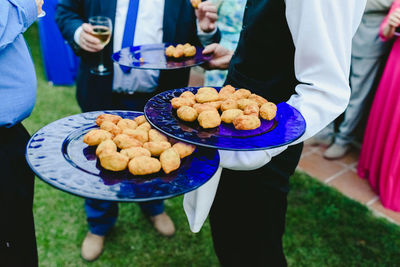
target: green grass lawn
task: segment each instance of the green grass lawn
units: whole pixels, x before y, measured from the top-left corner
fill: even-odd
[[[87,231],[82,199],[57,190],[36,178],[34,209],[40,266],[219,266],[213,250],[209,226],[207,222],[199,234],[191,234],[182,206],[182,197],[166,200],[166,209],[176,224],[177,232],[173,238],[164,238],[157,234],[140,212],[136,204],[121,204],[119,220],[107,239],[104,253],[96,262],[88,264],[80,258],[80,244]],[[383,219],[375,218],[366,207],[345,197],[335,190],[324,185],[302,173],[296,173],[291,181],[292,189],[289,198],[286,233],[284,237],[284,246],[289,266],[400,266],[400,228]],[[25,35],[30,46],[36,67],[38,79],[38,96],[35,108],[30,118],[24,121],[24,124],[32,134],[44,125],[63,117],[80,112],[75,100],[75,87],[51,87],[46,81],[40,55],[37,26],[33,25]],[[239,210],[237,216],[241,215]]]

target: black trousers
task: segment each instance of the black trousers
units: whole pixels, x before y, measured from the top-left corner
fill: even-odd
[[[223,169],[220,182],[210,214],[210,221],[215,251],[222,266],[287,266],[282,245],[282,237],[284,233],[287,204],[287,196],[289,189],[289,178],[294,172],[300,157],[303,145],[299,144],[290,147],[285,151],[272,159],[270,163],[259,169],[252,171],[234,171]]]
[[[34,224],[32,208],[33,204],[34,176],[26,162],[25,157],[25,147],[30,137],[29,134],[21,123],[9,128],[0,128],[0,204],[0,266],[17,266],[37,266],[38,262]]]

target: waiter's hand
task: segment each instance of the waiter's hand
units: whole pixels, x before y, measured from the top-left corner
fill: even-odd
[[[44,3],[44,1],[42,0],[35,0],[35,1],[37,8],[38,15],[40,15],[42,12],[42,7]]]
[[[205,47],[203,51],[203,54],[212,54],[212,59],[205,64],[203,68],[210,69],[227,69],[233,55],[233,51],[227,49],[220,45],[216,43],[214,43]]]
[[[195,9],[195,13],[200,27],[203,32],[209,32],[213,31],[216,27],[216,22],[218,18],[217,11],[217,7],[209,1],[204,1],[206,2],[202,2],[199,4],[197,9]]]
[[[82,30],[79,37],[79,46],[83,49],[89,52],[97,52],[103,49],[105,47],[101,44],[100,40],[92,35],[92,27],[91,25],[87,23],[83,23],[82,26]]]

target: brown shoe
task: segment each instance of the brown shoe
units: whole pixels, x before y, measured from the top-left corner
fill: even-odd
[[[84,240],[83,241],[81,249],[81,257],[87,261],[93,261],[97,259],[101,254],[103,250],[104,242],[104,236],[97,235],[93,234],[90,232],[88,232]]]
[[[174,235],[175,231],[174,223],[173,222],[169,216],[164,212],[160,214],[155,216],[151,216],[150,219],[153,224],[154,227],[161,235],[169,237],[170,236]]]

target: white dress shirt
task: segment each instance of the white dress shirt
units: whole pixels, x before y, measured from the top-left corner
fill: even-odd
[[[350,96],[349,78],[352,40],[360,22],[367,0],[285,0],[286,6],[286,18],[295,46],[295,75],[300,84],[295,87],[296,93],[291,96],[287,103],[299,110],[305,119],[307,127],[304,135],[291,145],[297,144],[311,137],[321,130],[342,113],[347,106]],[[265,165],[275,156],[286,150],[288,146],[261,151],[242,152],[221,150],[219,151],[221,159],[219,170],[207,183],[198,189],[185,195],[184,202],[184,208],[188,218],[191,230],[196,233],[200,230],[208,214],[215,196],[222,168],[237,170],[255,170]]]
[[[163,21],[165,0],[140,0],[138,8],[138,14],[136,24],[134,40],[132,45],[136,46],[138,45],[162,43],[163,37]],[[124,73],[116,62],[113,66],[113,91],[132,94],[136,92],[152,92],[157,88],[160,71],[156,70],[131,69],[130,73]],[[117,0],[113,38],[113,53],[121,50],[122,43],[125,25],[129,4],[129,0]],[[203,45],[209,44],[217,30],[207,33],[203,32],[197,22],[197,34],[200,40]],[[82,29],[80,26],[75,32],[74,36],[74,40],[79,46],[79,36]]]

